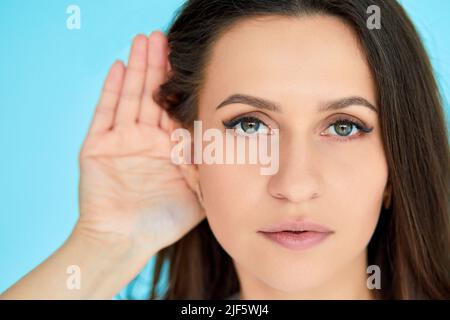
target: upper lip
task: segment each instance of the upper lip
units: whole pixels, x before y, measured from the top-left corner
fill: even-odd
[[[285,220],[279,223],[267,227],[259,230],[261,232],[267,232],[274,233],[272,232],[293,231],[309,231],[327,233],[334,232],[326,227],[312,221],[307,220],[303,219],[288,219],[290,220]]]

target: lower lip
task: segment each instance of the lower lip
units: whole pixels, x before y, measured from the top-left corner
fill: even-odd
[[[285,232],[261,232],[264,236],[273,241],[289,249],[296,250],[308,249],[320,243],[332,233],[330,232],[319,232],[309,231],[298,233],[289,232],[283,231]]]

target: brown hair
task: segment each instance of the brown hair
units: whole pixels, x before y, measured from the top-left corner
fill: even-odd
[[[377,227],[368,247],[369,264],[379,265],[382,271],[382,286],[379,299],[450,299],[450,161],[448,135],[442,103],[429,59],[417,32],[404,10],[396,1],[368,0],[285,0],[269,1],[247,0],[189,0],[179,9],[168,33],[172,71],[167,82],[161,86],[158,99],[171,115],[187,127],[191,126],[197,115],[198,94],[204,78],[205,67],[214,44],[226,30],[240,20],[261,16],[283,16],[292,18],[315,14],[330,15],[338,17],[356,31],[377,85],[377,102],[380,108],[379,118],[384,147],[389,169],[389,184],[392,190],[391,207],[382,210]],[[169,268],[168,287],[162,299],[223,299],[239,290],[239,282],[231,258],[218,243],[205,219],[181,239],[157,254],[150,300],[157,298],[156,289],[164,262],[168,262]],[[377,5],[382,12],[381,29],[367,29],[367,8],[371,5]]]

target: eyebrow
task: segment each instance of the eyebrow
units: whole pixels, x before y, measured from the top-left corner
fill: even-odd
[[[232,94],[227,98],[220,103],[216,108],[216,110],[230,104],[240,103],[241,104],[246,104],[255,107],[255,108],[278,112],[282,112],[282,109],[280,105],[276,103],[266,99],[254,96],[243,94]],[[318,110],[320,112],[324,112],[337,110],[345,108],[354,105],[358,105],[366,107],[373,111],[373,112],[378,113],[378,111],[376,107],[363,97],[357,96],[349,96],[351,97],[346,97],[335,100],[329,101],[321,105]]]

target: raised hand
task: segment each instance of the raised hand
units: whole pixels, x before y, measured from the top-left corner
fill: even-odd
[[[192,186],[179,167],[171,162],[170,155],[171,146],[170,135],[171,131],[178,126],[156,102],[152,97],[166,79],[169,68],[167,39],[161,31],[155,31],[148,38],[144,35],[139,35],[134,38],[127,67],[119,60],[113,64],[107,76],[90,128],[79,155],[80,169],[79,196],[80,214],[77,228],[100,240],[115,241],[129,240],[136,246],[149,251],[165,247],[179,239],[203,219],[204,215]]]

